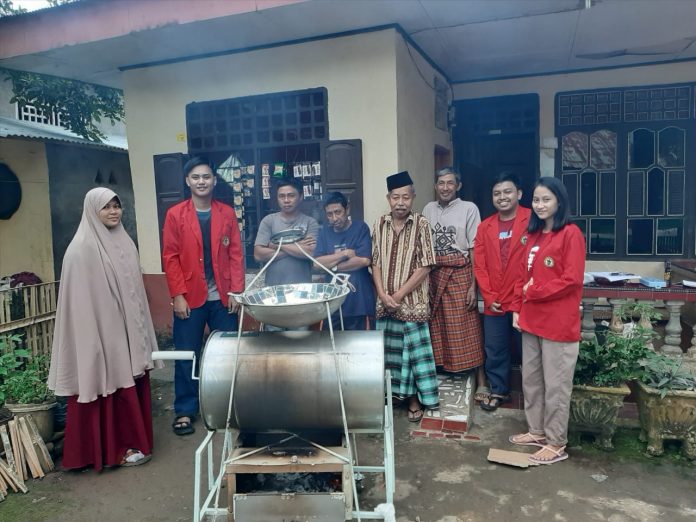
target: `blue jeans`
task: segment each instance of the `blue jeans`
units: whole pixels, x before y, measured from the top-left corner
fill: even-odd
[[[491,393],[505,395],[509,394],[509,381],[511,362],[512,341],[520,347],[521,339],[521,334],[512,327],[512,312],[508,312],[503,315],[498,316],[484,315],[484,345],[486,357],[485,364],[485,370],[491,391]]]
[[[191,310],[189,318],[185,319],[180,319],[174,316],[173,329],[173,339],[176,350],[189,351],[194,351],[198,360],[200,359],[201,347],[206,324],[211,332],[215,330],[230,331],[236,331],[238,326],[238,314],[230,314],[220,300],[206,302],[203,306]],[[199,406],[198,381],[191,378],[192,370],[192,361],[175,361],[175,392],[174,409],[177,417],[186,416],[193,418],[198,414]]]

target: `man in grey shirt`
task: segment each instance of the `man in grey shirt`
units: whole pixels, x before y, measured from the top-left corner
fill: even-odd
[[[302,197],[302,191],[293,179],[283,179],[277,185],[277,196],[280,212],[268,215],[261,220],[255,242],[254,251],[254,258],[261,263],[266,263],[272,258],[277,249],[277,245],[271,243],[271,237],[276,233],[290,229],[301,229],[305,235],[298,243],[306,253],[312,255],[316,245],[316,239],[319,229],[318,222],[313,218],[299,211],[299,207]],[[300,250],[296,244],[282,245],[281,251],[265,272],[265,286],[311,282],[311,275],[312,263]]]

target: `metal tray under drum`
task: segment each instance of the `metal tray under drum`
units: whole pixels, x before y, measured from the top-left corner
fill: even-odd
[[[327,318],[326,303],[328,303],[330,312],[334,313],[342,305],[351,289],[346,285],[327,283],[303,283],[271,286],[241,294],[231,294],[238,303],[245,305],[246,312],[260,322],[278,327],[293,328],[308,326]]]

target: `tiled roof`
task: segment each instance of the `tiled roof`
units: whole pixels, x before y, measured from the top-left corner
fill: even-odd
[[[100,148],[115,149],[124,151],[128,151],[128,145],[125,137],[117,136],[107,136],[106,140],[102,143],[93,142],[83,138],[68,130],[63,128],[45,124],[29,122],[4,117],[0,117],[0,137],[11,137],[41,140],[61,141]]]

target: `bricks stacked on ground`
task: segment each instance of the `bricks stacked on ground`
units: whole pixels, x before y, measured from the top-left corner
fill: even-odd
[[[478,437],[466,435],[471,425],[471,411],[473,404],[473,398],[475,390],[475,377],[473,373],[459,375],[438,375],[439,387],[439,411],[427,410],[418,427],[410,432],[413,437],[420,437],[462,440],[479,440]]]

